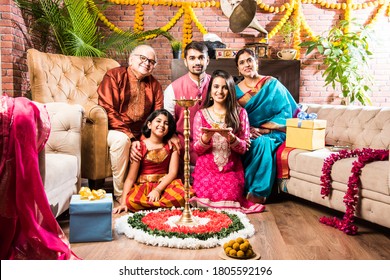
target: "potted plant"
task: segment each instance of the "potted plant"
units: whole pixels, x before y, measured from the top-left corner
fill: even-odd
[[[339,84],[341,88],[341,92],[342,104],[349,104],[357,100],[363,105],[371,105],[371,100],[368,94],[372,83],[372,77],[369,72],[369,60],[372,54],[369,48],[369,43],[373,31],[369,27],[359,24],[354,20],[350,21],[342,20],[334,27],[328,31],[325,35],[317,37],[315,40],[303,42],[299,45],[307,48],[306,54],[311,53],[315,48],[324,58],[324,63],[327,67],[322,74],[325,79],[325,85],[331,84],[333,89],[336,89],[336,85]]]
[[[294,31],[298,29],[298,24],[290,18],[289,20],[285,22],[285,23],[279,31],[283,38],[283,40],[287,46],[287,48],[285,48],[277,53],[277,56],[282,59],[286,59],[291,60],[289,59],[294,59],[296,55],[296,51],[291,45],[293,39]]]
[[[182,43],[179,41],[174,39],[172,40],[171,41],[171,46],[173,54],[173,58],[175,59],[179,59],[181,57],[182,47]]]

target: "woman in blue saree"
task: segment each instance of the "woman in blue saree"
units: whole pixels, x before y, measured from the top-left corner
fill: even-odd
[[[235,62],[239,72],[244,78],[241,82],[236,85],[237,100],[240,105],[247,110],[250,124],[251,140],[250,148],[244,156],[243,161],[245,172],[245,189],[248,199],[256,203],[264,203],[271,193],[272,187],[274,183],[276,175],[276,149],[284,142],[286,137],[285,130],[286,118],[292,118],[298,110],[298,106],[289,92],[276,78],[269,76],[263,76],[258,73],[258,61],[254,53],[251,49],[242,49],[237,54],[235,58]]]

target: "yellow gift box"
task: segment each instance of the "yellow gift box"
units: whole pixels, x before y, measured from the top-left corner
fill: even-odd
[[[309,150],[315,150],[320,149],[325,147],[325,136],[326,120],[316,120],[318,119],[310,120],[303,120],[296,118],[286,119],[286,125],[287,129],[286,136],[286,147],[296,148],[300,149]]]

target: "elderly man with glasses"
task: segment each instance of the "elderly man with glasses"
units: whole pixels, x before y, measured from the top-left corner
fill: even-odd
[[[99,99],[98,103],[106,110],[108,117],[108,122],[109,130],[107,139],[109,148],[114,188],[114,195],[118,200],[122,192],[125,175],[127,171],[129,159],[129,154],[131,145],[139,140],[142,126],[147,117],[155,110],[163,108],[163,93],[161,84],[151,75],[157,63],[156,58],[156,54],[153,48],[147,45],[138,45],[132,52],[129,57],[129,67],[119,67],[109,70],[104,77],[98,89]]]

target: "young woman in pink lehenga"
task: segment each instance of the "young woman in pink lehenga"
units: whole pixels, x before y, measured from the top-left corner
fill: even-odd
[[[246,151],[250,135],[248,117],[246,111],[237,105],[234,80],[230,74],[222,70],[216,70],[213,74],[208,89],[207,98],[201,110],[196,113],[194,120],[193,134],[194,144],[194,149],[199,156],[193,174],[193,187],[196,194],[190,201],[193,206],[202,207],[237,210],[246,213],[253,213],[264,211],[264,206],[260,204],[256,204],[247,200],[244,195],[244,169],[241,161],[241,157]]]

